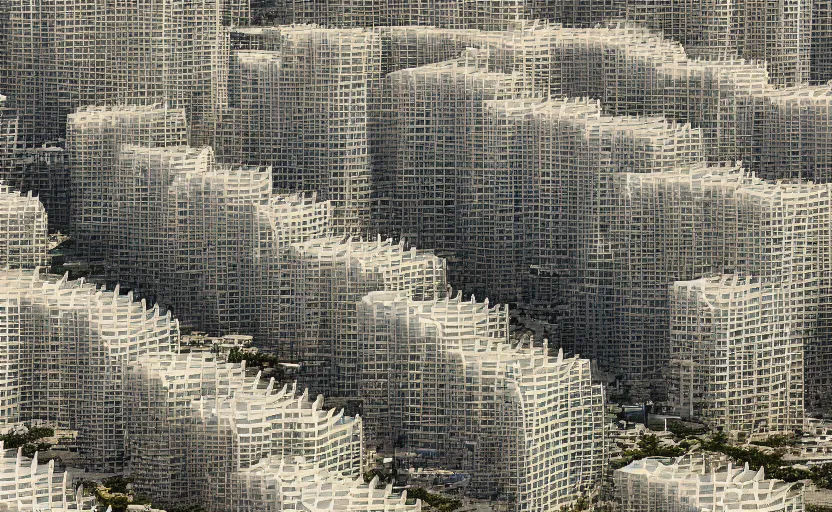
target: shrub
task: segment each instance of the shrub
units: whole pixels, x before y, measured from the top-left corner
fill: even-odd
[[[422,488],[414,488],[407,491],[408,498],[421,499],[426,504],[442,512],[452,512],[462,506],[462,504],[460,500],[449,498],[436,494],[430,493]]]
[[[748,463],[750,469],[757,470],[763,466],[767,477],[782,480],[788,482],[794,482],[810,478],[817,487],[832,489],[832,463],[815,466],[808,470],[800,469],[784,465],[782,451],[777,451],[773,453],[766,453],[754,447],[747,448],[727,445],[723,437],[714,436],[709,440],[703,442],[703,449],[723,453],[740,463]]]
[[[686,438],[692,436],[700,435],[705,433],[706,429],[704,427],[696,428],[689,427],[683,423],[679,421],[668,421],[667,426],[667,430],[674,434],[676,436],[680,438]]]
[[[775,435],[771,436],[764,440],[755,441],[751,441],[751,444],[768,447],[775,448],[790,446],[796,444],[797,440],[793,435]]]
[[[207,512],[202,506],[198,505],[186,505],[167,509],[167,512]]]

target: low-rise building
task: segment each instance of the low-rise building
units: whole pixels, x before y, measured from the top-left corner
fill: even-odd
[[[700,454],[690,454],[675,460],[650,458],[638,460],[623,468],[616,470],[614,474],[616,493],[622,512],[725,512],[739,510],[755,510],[763,512],[802,512],[804,508],[803,491],[799,485],[765,478],[764,470],[752,471],[747,467],[736,467],[724,460],[715,460]]]

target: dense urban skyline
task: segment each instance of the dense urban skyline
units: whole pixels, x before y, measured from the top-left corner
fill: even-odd
[[[827,512],[832,506],[832,409],[832,7],[824,0],[718,2],[506,0],[137,0],[0,0],[0,431],[0,478],[15,485],[0,489],[0,505],[20,512],[50,510],[282,511],[728,511]]]

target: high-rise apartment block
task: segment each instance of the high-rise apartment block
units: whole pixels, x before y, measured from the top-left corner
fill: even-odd
[[[829,1],[751,0],[730,5],[712,0],[418,0],[136,0],[0,0],[0,93],[0,164],[0,322],[8,333],[0,343],[0,423],[43,420],[76,429],[85,468],[125,471],[164,505],[197,504],[213,512],[280,510],[420,510],[419,502],[363,477],[365,444],[430,450],[442,465],[471,474],[468,491],[531,512],[568,506],[599,483],[606,459],[602,388],[593,382],[588,356],[621,381],[632,399],[660,399],[682,414],[737,433],[795,430],[832,395],[832,102]],[[762,510],[801,511],[802,501],[791,487],[733,467],[706,473],[704,461],[645,461],[615,473],[627,510],[686,510],[707,503],[722,511],[754,503]],[[179,322],[212,335],[249,335],[260,350],[299,365],[297,384],[280,384],[243,364],[178,352]],[[48,230],[68,230],[81,257],[103,265],[108,289],[45,274]],[[512,336],[507,304],[544,316],[556,340]],[[55,477],[35,463],[25,479],[18,456],[13,471],[60,507]],[[361,402],[363,418],[325,407],[324,396]],[[266,9],[285,26],[246,27]]]
[[[223,24],[224,15],[230,21],[241,20],[240,8],[247,3],[239,0],[202,0],[195,2],[176,0],[152,0],[114,5],[103,0],[88,0],[70,3],[59,0],[39,0],[34,2],[6,2],[2,3],[3,65],[0,74],[0,88],[10,99],[10,103],[20,117],[20,137],[25,143],[38,144],[64,137],[66,117],[80,106],[111,104],[149,104],[166,101],[172,108],[186,108],[197,138],[216,122],[216,111],[225,104],[229,35]]]
[[[413,3],[402,0],[383,1],[379,0],[360,0],[352,2],[341,0],[318,0],[314,1],[294,0],[274,0],[262,6],[282,24],[303,23],[313,23],[331,27],[365,27],[422,25],[456,29],[475,28],[490,30],[502,30],[512,21],[524,17],[527,2],[523,0],[427,0]]]
[[[265,460],[240,472],[239,485],[246,489],[253,511],[277,512],[294,509],[316,511],[339,510],[382,510],[386,512],[420,512],[422,502],[409,503],[406,490],[399,495],[392,492],[392,484],[382,485],[377,476],[367,483],[361,478],[353,480],[336,477],[322,472],[302,457],[298,457],[292,460]]]
[[[253,333],[260,343],[290,360],[305,360],[309,369],[322,364],[319,377],[329,384],[313,385],[316,391],[331,391],[346,383],[335,384],[336,361],[348,368],[354,360],[354,307],[364,294],[377,289],[408,290],[418,298],[431,298],[445,293],[444,260],[386,241],[361,242],[330,237],[336,213],[332,201],[317,201],[315,195],[274,196],[270,168],[216,163],[212,149],[173,145],[184,131],[181,112],[158,107],[153,109],[91,110],[70,117],[71,153],[75,155],[72,180],[89,191],[100,185],[112,190],[113,198],[105,207],[81,194],[76,204],[81,213],[76,232],[80,242],[107,262],[107,276],[134,287],[172,309],[181,321],[217,334]],[[145,140],[147,123],[158,123],[157,129],[171,127],[172,136],[140,146],[133,143]],[[342,308],[337,321],[319,320]],[[95,156],[96,172],[82,165]],[[124,127],[113,119],[124,120]]]
[[[550,66],[534,80],[516,58],[503,75],[490,70],[505,48],[491,42],[461,59],[388,74],[383,95],[391,110],[375,164],[379,211],[395,213],[378,216],[389,232],[414,233],[420,244],[449,254],[450,280],[479,295],[530,304],[548,304],[559,316],[561,342],[576,352],[592,356],[633,382],[653,381],[663,397],[669,358],[670,284],[714,274],[738,274],[757,277],[767,286],[783,286],[789,303],[789,343],[804,347],[806,395],[823,396],[828,351],[828,313],[825,262],[829,209],[827,184],[768,183],[715,158],[749,156],[749,164],[762,178],[826,180],[826,132],[812,128],[828,115],[828,87],[774,89],[762,67],[742,63],[688,60],[682,48],[635,28],[566,29],[525,27],[531,32],[553,31]],[[526,88],[481,89],[477,76],[508,80],[518,74],[554,90],[602,97],[600,105],[584,101],[542,101]],[[686,124],[672,124],[660,118],[603,115],[600,108],[623,114],[663,113]],[[506,98],[494,101],[487,95],[502,90]],[[405,230],[402,219],[413,219],[417,227]],[[467,93],[471,106],[455,106]],[[694,91],[702,95],[702,102],[689,100]],[[559,81],[544,79],[560,71]],[[468,62],[487,64],[467,69]]]
[[[4,271],[0,276],[0,294],[4,303],[3,322],[12,335],[4,340],[2,385],[5,397],[0,419],[5,424],[37,419],[72,426],[79,431],[78,444],[82,456],[91,467],[122,468],[125,460],[124,442],[125,424],[123,379],[126,365],[145,355],[171,351],[178,347],[178,323],[167,314],[162,314],[157,307],[147,308],[143,302],[134,302],[131,295],[124,296],[102,290],[81,280],[73,281],[28,270]]]
[[[362,475],[364,442],[361,419],[322,408],[323,396],[311,401],[307,392],[299,392],[295,384],[278,387],[273,380],[263,382],[258,375],[248,375],[245,364],[217,363],[211,354],[178,355],[179,323],[156,306],[148,309],[143,302],[78,281],[68,281],[27,269],[0,273],[3,322],[10,334],[4,345],[2,380],[3,395],[2,422],[7,425],[23,421],[40,420],[78,430],[78,447],[85,467],[130,471],[139,487],[167,505],[200,504],[209,510],[260,510],[259,505],[274,498],[262,485],[246,484],[254,471],[239,472],[256,467],[258,477],[266,481],[292,479],[278,468],[300,456],[305,472],[315,474],[326,485],[307,487],[299,496],[286,489],[281,503],[329,502],[351,507],[376,502],[398,507],[394,510],[418,510],[419,503],[375,492],[355,480]],[[53,474],[53,462],[39,470],[33,461],[29,485],[19,476],[15,500],[46,499],[57,507],[65,493],[65,479]],[[27,494],[25,484],[39,488],[52,481],[51,490]]]
[[[293,115],[293,131],[276,131],[288,114],[277,98],[301,93],[303,102],[321,102],[321,97],[307,92],[318,86],[307,77],[293,83],[292,76],[305,77],[304,66],[312,66],[320,76],[333,64],[321,55],[340,55],[341,60],[360,58],[359,64],[330,79],[346,87],[349,81],[356,93],[349,96],[360,112],[366,112],[372,164],[384,154],[372,139],[382,118],[393,113],[380,92],[383,74],[457,58],[467,46],[488,50],[487,71],[521,74],[524,86],[543,96],[590,97],[601,99],[606,112],[614,114],[662,115],[702,130],[707,159],[714,162],[740,160],[767,179],[798,177],[826,182],[828,130],[810,129],[828,115],[828,85],[806,86],[802,80],[789,87],[780,87],[763,64],[729,55],[703,57],[687,53],[685,48],[643,28],[624,23],[592,28],[567,28],[539,22],[516,21],[505,31],[463,30],[426,27],[379,27],[372,29],[325,29],[309,26],[233,30],[232,43],[242,61],[232,66],[229,94],[238,105],[229,107],[230,116],[241,115],[241,143],[235,142],[234,129],[220,128],[233,136],[215,144],[219,155],[230,150],[229,157],[242,152],[247,126],[260,127],[264,134],[247,143],[252,152],[268,158],[284,144],[280,138],[295,137],[294,149],[303,146],[309,156],[318,149],[299,140],[312,140],[316,119],[298,123],[306,115]],[[361,135],[365,122],[353,116],[353,137]],[[340,95],[323,95],[329,106],[311,107],[334,109]],[[280,69],[278,90],[266,79]],[[306,38],[324,41],[309,48],[301,45]],[[280,136],[268,143],[268,132]],[[276,53],[265,60],[263,51]],[[271,162],[250,161],[265,166]]]
[[[792,313],[787,294],[781,285],[763,285],[760,280],[735,276],[720,276],[674,283],[671,296],[670,339],[672,378],[672,402],[679,412],[735,432],[774,431],[791,431],[803,427],[803,382],[804,368],[802,338],[792,336]]]
[[[832,4],[827,0],[813,0],[812,5],[813,10],[812,21],[811,71],[810,79],[812,83],[820,84],[828,82],[832,77]]]
[[[708,58],[737,58],[764,63],[774,83],[780,86],[795,86],[808,81],[810,74],[810,56],[812,51],[813,1],[795,0],[776,4],[763,0],[755,0],[734,4],[715,1],[705,1],[694,5],[678,0],[661,1],[629,0],[627,18],[644,23],[648,27],[662,31],[664,35],[682,43],[690,55]]]
[[[764,285],[783,286],[790,317],[785,320],[792,342],[807,347],[817,347],[822,352],[824,333],[819,330],[819,293],[823,285],[822,262],[826,260],[825,238],[829,212],[828,186],[771,184],[744,175],[744,171],[725,168],[705,167],[694,173],[687,170],[656,174],[627,174],[620,178],[622,215],[616,238],[628,241],[621,256],[616,256],[629,283],[621,290],[632,312],[654,320],[646,327],[638,327],[639,320],[630,325],[624,348],[647,350],[646,367],[655,371],[666,367],[668,352],[668,298],[662,287],[708,274],[734,272],[759,278]],[[627,309],[616,323],[627,322]],[[812,363],[806,360],[809,374],[816,370]]]
[[[24,193],[33,191],[49,214],[49,230],[66,232],[68,228],[69,202],[69,178],[66,152],[55,140],[38,147],[29,147],[20,139],[19,126],[19,117],[14,109],[8,107],[8,98],[0,94],[0,182],[12,189]]]
[[[661,32],[667,37],[680,42],[693,55],[709,58],[737,58],[765,63],[775,83],[782,86],[792,86],[804,83],[810,78],[810,65],[817,54],[823,55],[825,51],[818,43],[821,39],[828,13],[823,6],[806,0],[795,0],[774,4],[766,0],[749,1],[734,5],[715,1],[706,1],[693,4],[679,0],[595,0],[591,2],[530,0],[464,0],[408,2],[396,2],[328,0],[310,2],[299,0],[274,0],[256,9],[269,14],[279,24],[314,23],[329,27],[368,27],[417,25],[455,29],[506,30],[519,20],[544,20],[571,28],[592,27],[606,22],[628,20]]]
[[[0,267],[13,268],[32,268],[47,264],[47,216],[42,204],[30,192],[25,195],[10,191],[8,187],[0,183]]]
[[[374,117],[370,109],[378,103],[375,97],[381,76],[380,38],[378,33],[364,30],[326,30],[311,25],[273,28],[239,29],[233,33],[235,45],[242,50],[232,52],[229,80],[229,104],[213,144],[219,158],[231,161],[272,166],[275,190],[280,191],[316,191],[321,199],[332,201],[333,226],[338,232],[359,234],[366,230],[370,212],[370,171],[369,132]]]
[[[406,250],[403,245],[380,240],[364,242],[349,240],[345,242],[337,238],[316,238],[306,242],[292,245],[286,257],[286,267],[291,269],[293,298],[290,311],[291,323],[281,327],[283,332],[275,341],[282,345],[288,344],[291,360],[307,361],[311,387],[341,396],[354,396],[358,391],[356,372],[358,362],[358,342],[361,332],[357,319],[356,309],[365,295],[375,290],[396,291],[407,297],[425,299],[444,296],[447,286],[444,260],[430,253],[414,250]]]
[[[70,160],[70,224],[81,251],[91,260],[114,260],[116,255],[112,240],[115,240],[115,225],[111,222],[118,208],[131,206],[119,203],[116,157],[122,144],[129,143],[151,147],[183,144],[187,142],[187,127],[184,110],[153,105],[144,107],[104,108],[89,107],[80,109],[68,118],[66,145]]]
[[[430,448],[450,461],[458,457],[463,459],[463,468],[472,472],[472,492],[487,497],[514,500],[518,510],[548,510],[570,503],[576,493],[595,485],[605,459],[603,448],[603,394],[600,386],[592,384],[588,360],[550,355],[547,345],[516,347],[509,342],[507,308],[455,297],[428,301],[414,301],[392,292],[369,293],[360,304],[359,379],[369,427],[367,439]]]
[[[425,65],[448,59],[442,48],[449,48],[459,53],[454,44],[490,49],[489,70],[507,73],[518,71],[526,78],[525,83],[544,95],[574,97],[587,96],[600,99],[606,112],[613,114],[663,115],[680,123],[689,123],[702,130],[707,159],[715,162],[741,160],[752,169],[765,171],[765,178],[799,177],[822,180],[814,176],[826,166],[812,167],[813,153],[823,145],[812,146],[786,135],[786,129],[805,137],[823,137],[827,131],[799,129],[801,115],[821,116],[827,102],[828,86],[777,88],[770,80],[765,66],[735,58],[695,58],[688,55],[683,47],[643,28],[622,24],[593,28],[569,28],[530,22],[518,22],[510,31],[498,32],[407,27],[377,29],[382,33],[382,58],[387,72],[401,70],[391,66],[405,58],[423,55],[419,60],[408,62],[409,66]],[[792,152],[768,157],[777,144],[789,146]],[[788,160],[787,154],[804,156],[802,161]],[[434,59],[427,57],[433,51]]]
[[[101,173],[116,181],[117,197],[99,245],[113,255],[107,258],[111,274],[166,303],[190,325],[220,333],[251,332],[260,347],[301,364],[300,380],[314,392],[363,400],[374,442],[405,442],[408,447],[437,449],[450,466],[470,469],[476,476],[478,493],[511,501],[521,510],[566,505],[596,482],[604,461],[601,387],[592,384],[588,360],[550,356],[545,345],[514,347],[509,341],[506,308],[448,298],[444,258],[380,238],[371,241],[331,236],[336,211],[331,201],[319,202],[314,195],[273,196],[270,168],[216,163],[212,149],[170,145],[141,146],[105,133],[102,163],[113,166]],[[169,428],[169,441],[137,424],[128,438],[136,442],[135,461],[147,455],[152,472],[143,477],[149,486],[156,472],[170,475],[170,496],[162,504],[175,503],[192,490],[234,509],[242,498],[218,479],[256,463],[268,455],[283,458],[298,456],[335,474],[355,470],[344,467],[361,447],[344,456],[340,433],[347,427],[339,415],[312,410],[317,452],[307,443],[303,451],[290,451],[286,440],[278,442],[274,411],[294,402],[295,392],[277,392],[268,385],[240,384],[239,389],[251,389],[252,399],[235,390],[233,402],[215,398],[194,380],[194,397],[180,401],[178,386],[154,386],[159,397],[147,404],[133,403],[130,409],[186,407],[184,426]],[[423,347],[416,331],[407,331],[396,341],[405,356],[381,356],[386,349],[369,350],[364,339],[388,331],[387,322],[397,322],[400,308],[427,307],[423,314],[447,325],[446,333]],[[174,375],[206,375],[208,362],[182,360],[154,362],[153,379],[174,383]],[[206,481],[190,475],[177,464],[205,464],[216,444],[229,455],[228,467],[209,468]],[[362,312],[367,299],[377,293],[395,295],[388,315],[369,322]],[[95,133],[73,118],[70,125],[79,154]],[[366,383],[392,371],[400,373],[389,395]],[[408,414],[406,425],[399,430],[377,410]],[[243,436],[243,424],[258,424],[258,436]],[[551,392],[541,396],[537,387],[543,374]],[[146,412],[148,417],[180,417],[179,413]],[[424,353],[430,358],[420,362],[406,355]],[[179,445],[198,459],[177,455]],[[481,375],[468,387],[465,374]],[[533,448],[521,441],[520,432],[535,443]],[[482,332],[479,325],[481,315],[489,326]],[[145,386],[149,377],[139,377],[136,385]],[[163,107],[157,107],[158,119],[165,119]],[[555,430],[560,437],[557,443],[549,441]],[[491,383],[492,366],[499,381]]]
[[[307,392],[300,393],[294,385],[277,386],[273,379],[264,382],[258,375],[248,376],[245,365],[219,363],[203,353],[143,360],[131,368],[126,385],[134,420],[129,424],[132,472],[138,485],[154,495],[160,503],[171,504],[199,501],[212,510],[261,510],[257,507],[268,498],[266,490],[248,481],[254,475],[264,480],[279,481],[283,478],[281,468],[299,457],[305,461],[304,468],[318,473],[321,478],[334,478],[333,484],[349,488],[361,473],[364,444],[361,419],[344,416],[343,412],[322,409],[323,395],[311,401]],[[285,507],[293,497],[283,497]],[[158,418],[168,418],[160,424]]]
[[[483,145],[481,130],[475,128],[483,125],[483,100],[512,99],[524,91],[520,74],[490,73],[487,68],[487,61],[480,52],[470,51],[460,59],[391,73],[386,80],[385,93],[390,96],[391,113],[383,132],[390,142],[384,149],[390,155],[383,164],[393,172],[387,187],[375,191],[392,205],[389,212],[387,232],[396,233],[421,247],[431,247],[444,256],[455,256],[455,248],[463,233],[462,210],[468,203],[461,193],[478,172],[478,161],[460,158],[472,149]]]

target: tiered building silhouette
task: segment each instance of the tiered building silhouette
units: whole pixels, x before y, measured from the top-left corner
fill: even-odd
[[[209,510],[420,510],[421,503],[375,481],[364,482],[366,446],[432,451],[441,465],[470,475],[469,495],[508,502],[517,511],[557,510],[598,489],[606,468],[605,393],[589,361],[615,379],[626,400],[654,400],[681,415],[737,435],[798,430],[810,414],[832,411],[832,129],[832,25],[828,1],[702,2],[611,0],[587,2],[522,0],[452,1],[146,0],[131,3],[0,0],[0,321],[0,423],[41,420],[74,428],[85,469],[124,471],[162,506],[198,504]],[[801,511],[798,490],[733,467],[709,473],[706,463],[646,461],[616,472],[621,502],[634,511],[659,495],[659,510],[680,510],[685,499]],[[179,325],[214,335],[250,335],[259,350],[300,366],[297,383],[276,383],[244,364],[220,362],[211,354],[179,352]],[[104,269],[97,285],[48,273],[50,238],[57,231],[71,235],[74,255]],[[42,490],[56,506],[72,509],[54,471],[18,458],[2,467],[20,486]],[[509,326],[512,308],[549,327],[548,339],[516,336]],[[325,406],[324,398],[359,401],[363,413],[354,417]],[[35,510],[37,505],[11,496],[18,509]]]
[[[648,510],[664,512],[708,508],[715,511],[728,511],[752,502],[758,511],[787,512],[804,510],[803,495],[793,484],[766,478],[764,469],[753,471],[746,467],[736,467],[726,460],[713,460],[709,457],[696,454],[683,457],[669,463],[654,459],[643,459],[615,472],[616,488],[625,512],[632,512]]]
[[[4,449],[0,442],[0,474],[5,482],[14,484],[5,486],[0,496],[0,503],[9,510],[22,511],[47,510],[65,512],[72,510],[83,511],[95,511],[95,499],[90,496],[83,496],[83,488],[79,487],[75,493],[71,488],[68,473],[56,469],[55,461],[39,462],[37,451],[32,459],[22,454],[22,447],[15,449]]]

